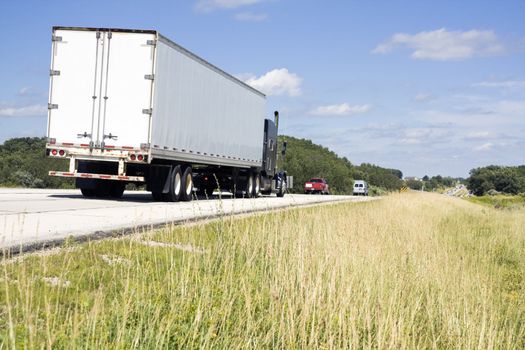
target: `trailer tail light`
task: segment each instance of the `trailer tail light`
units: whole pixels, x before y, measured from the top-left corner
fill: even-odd
[[[52,149],[54,150],[51,150],[51,154],[54,156],[56,156],[58,152],[56,149]]]
[[[147,155],[141,154],[132,153],[128,155],[128,159],[133,162],[146,162],[147,160]]]
[[[60,156],[64,156],[65,155],[65,151],[63,150],[59,150],[59,154]]]

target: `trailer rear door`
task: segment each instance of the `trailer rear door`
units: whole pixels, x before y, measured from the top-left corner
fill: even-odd
[[[154,42],[156,35],[152,33],[116,32],[103,30],[55,29],[53,39],[48,124],[48,137],[56,139],[58,143],[89,144],[94,148],[109,147],[140,147],[140,143],[148,143],[152,92],[154,73],[155,46]]]

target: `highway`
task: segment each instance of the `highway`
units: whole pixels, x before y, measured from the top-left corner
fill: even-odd
[[[210,199],[202,198],[189,202],[166,203],[153,201],[149,192],[127,191],[120,200],[86,199],[82,197],[79,190],[31,189],[0,189],[0,250],[9,249],[13,251],[37,249],[62,242],[66,238],[72,236],[78,239],[109,237],[118,234],[132,233],[144,228],[150,228],[172,223],[181,223],[212,218],[222,215],[238,214],[259,211],[337,201],[365,201],[373,198],[367,197],[287,194],[283,199],[272,196],[265,196],[254,199],[236,199],[226,195]]]

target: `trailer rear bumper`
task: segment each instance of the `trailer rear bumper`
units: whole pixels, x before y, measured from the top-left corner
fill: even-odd
[[[111,180],[117,181],[136,182],[145,182],[145,178],[142,176],[131,176],[121,175],[99,174],[89,173],[69,172],[53,171],[49,171],[49,176],[61,177],[78,178],[92,179]]]

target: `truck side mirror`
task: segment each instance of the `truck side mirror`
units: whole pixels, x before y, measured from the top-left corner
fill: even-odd
[[[287,145],[287,143],[285,140],[282,145],[282,150],[281,152],[283,157],[286,153]]]

